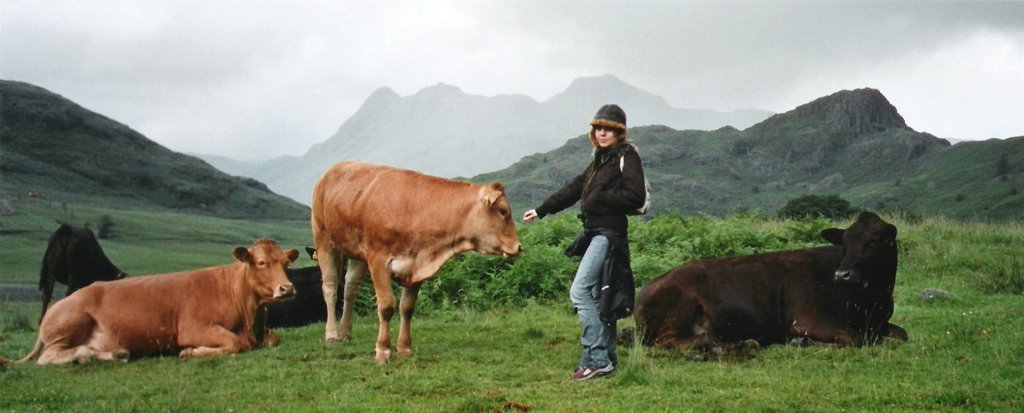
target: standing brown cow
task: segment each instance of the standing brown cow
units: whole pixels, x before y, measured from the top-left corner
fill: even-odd
[[[94,360],[124,361],[132,354],[154,354],[180,350],[179,356],[184,359],[242,352],[258,346],[275,346],[278,341],[277,336],[265,326],[265,311],[268,304],[293,297],[294,290],[284,271],[298,256],[297,250],[282,251],[273,240],[259,240],[250,248],[238,247],[232,252],[237,262],[228,265],[172,274],[128,278],[109,282],[97,282],[56,303],[46,314],[40,326],[39,337],[33,351],[19,362],[27,361],[38,355],[38,364],[82,363]]]
[[[506,256],[519,255],[521,248],[503,186],[497,182],[481,185],[429,176],[417,172],[357,162],[343,162],[333,166],[317,181],[312,200],[312,232],[323,277],[323,292],[327,310],[325,341],[351,340],[352,311],[361,279],[369,272],[378,304],[379,330],[374,361],[381,365],[390,361],[389,324],[395,310],[395,299],[391,285],[392,278],[403,287],[400,309],[401,322],[397,344],[398,355],[412,356],[410,324],[421,283],[430,278],[452,256],[467,251]],[[345,258],[349,261],[346,274],[340,337],[334,309],[337,297],[338,272]]]
[[[688,262],[651,281],[639,294],[634,316],[644,344],[667,348],[708,349],[753,339],[762,345],[804,339],[841,346],[871,343],[887,337],[906,340],[907,336],[903,329],[888,322],[894,311],[893,294],[897,265],[896,228],[873,213],[865,212],[846,230],[832,228],[822,231],[822,235],[832,246]]]

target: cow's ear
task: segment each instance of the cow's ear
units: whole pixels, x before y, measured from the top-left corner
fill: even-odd
[[[493,190],[493,188],[485,187],[481,188],[480,195],[480,201],[485,208],[489,208],[502,196],[502,192]]]
[[[820,234],[823,238],[831,243],[835,245],[842,245],[842,238],[844,234],[844,230],[835,228],[831,228],[823,230]]]
[[[233,255],[238,261],[246,263],[252,263],[252,256],[246,247],[236,247],[233,251]]]
[[[295,249],[289,249],[286,253],[287,256],[289,260],[289,262],[293,262],[297,259],[299,255],[299,251]]]
[[[893,241],[896,239],[898,231],[896,226],[890,224],[885,225],[884,235],[885,239]]]

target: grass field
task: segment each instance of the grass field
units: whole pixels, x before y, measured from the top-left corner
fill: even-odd
[[[774,347],[707,359],[698,353],[620,347],[621,368],[613,376],[581,384],[568,379],[578,357],[578,325],[566,299],[525,299],[522,304],[467,308],[423,299],[413,326],[415,356],[380,367],[372,363],[377,317],[363,314],[356,319],[353,341],[328,347],[323,344],[323,324],[280,330],[282,346],[227,357],[182,361],[174,357],[143,358],[124,364],[42,367],[33,364],[0,366],[0,411],[132,411],[149,412],[172,411],[412,411],[435,412],[538,411],[542,412],[725,411],[801,412],[806,411],[1024,411],[1024,250],[1024,228],[1019,224],[962,223],[937,219],[911,220],[885,216],[900,228],[900,260],[893,322],[908,330],[910,341],[853,349]],[[141,260],[128,264],[135,248],[149,243],[135,233],[157,217],[142,213],[138,218],[113,216],[123,233],[103,246],[122,269],[182,265],[174,260],[215,261],[217,254],[183,248],[184,257]],[[34,340],[38,303],[0,303],[0,355],[11,358],[26,354]],[[217,220],[199,221],[196,230],[217,240],[217,247],[267,233],[302,244],[309,231],[300,223],[250,224]],[[713,221],[707,232],[724,232],[726,237],[743,226],[765,231],[791,224],[767,220],[756,225]],[[654,220],[633,225],[637,240],[661,240],[652,233],[671,230],[676,221]],[[30,254],[21,234],[0,247],[5,266],[21,254]],[[957,296],[952,299],[921,299],[918,294],[926,288],[942,288]],[[634,245],[646,268],[664,266],[659,258],[646,257],[655,247]],[[193,217],[181,217],[179,222],[164,222],[168,235],[193,225]],[[539,238],[534,231],[563,224],[545,221],[523,230],[525,240]],[[33,283],[37,264],[19,264],[27,275],[20,282]],[[167,248],[190,244],[186,237],[167,241]],[[662,239],[659,249],[684,248]],[[638,281],[651,279],[653,269],[638,275]],[[624,319],[619,329],[629,328],[633,322]],[[572,274],[547,274],[567,279]]]

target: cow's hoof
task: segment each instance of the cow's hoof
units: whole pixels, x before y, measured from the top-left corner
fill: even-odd
[[[338,343],[339,341],[339,339],[334,337],[328,337],[326,338],[325,339],[325,344],[328,345],[333,345]]]
[[[377,350],[375,356],[374,360],[375,364],[380,365],[385,365],[389,363],[391,354],[391,350]]]
[[[111,353],[112,359],[113,361],[128,362],[130,355],[129,351],[125,349],[116,350]]]
[[[93,361],[97,358],[95,356],[90,354],[85,354],[87,355],[78,355],[74,357],[74,362],[78,364],[85,364]]]
[[[399,349],[398,352],[398,356],[404,358],[409,358],[413,356],[413,353],[411,349]]]

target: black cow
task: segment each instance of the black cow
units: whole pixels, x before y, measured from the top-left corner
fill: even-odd
[[[305,268],[287,269],[287,276],[295,288],[296,294],[292,300],[268,305],[267,328],[296,327],[326,320],[326,306],[322,293],[322,277],[319,265]],[[307,247],[307,252],[312,259],[316,260],[315,249]],[[342,301],[338,300],[335,311],[341,311]]]
[[[897,267],[896,228],[873,213],[865,212],[846,230],[832,228],[822,231],[822,235],[832,246],[688,262],[653,280],[639,293],[634,316],[644,344],[660,347],[708,350],[756,341],[758,345],[794,342],[826,343],[841,346],[871,344],[887,337],[906,341],[906,330],[888,322],[894,311],[893,292]]]
[[[50,237],[47,248],[42,259],[39,288],[42,293],[42,317],[46,312],[51,300],[55,282],[59,282],[68,285],[66,296],[96,281],[109,281],[123,278],[127,275],[116,267],[106,256],[92,231],[87,228],[79,228],[63,223]]]

